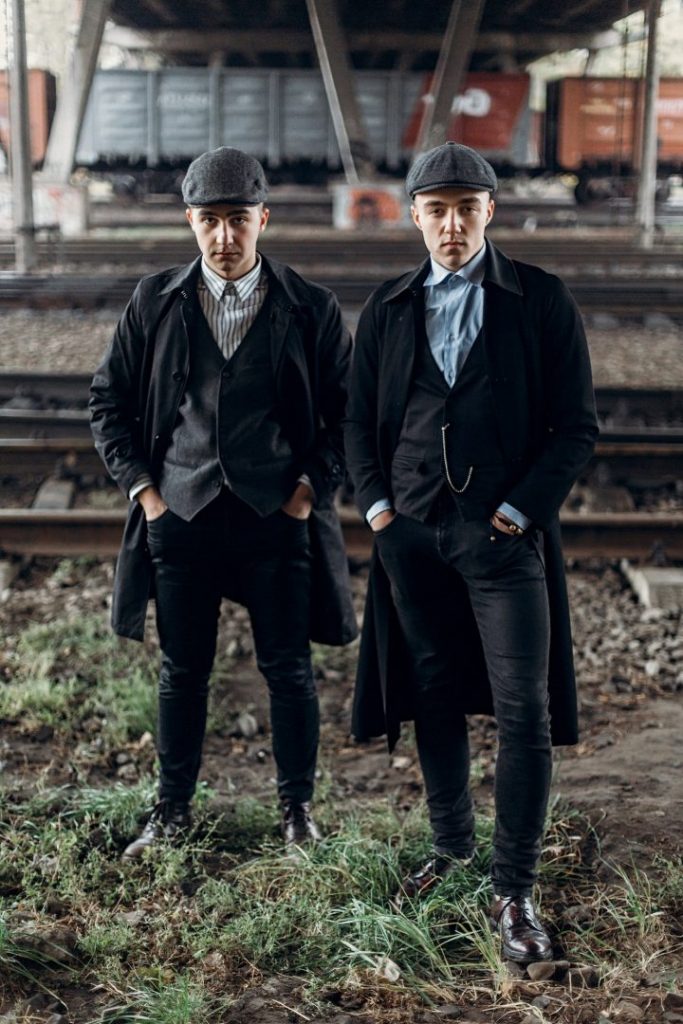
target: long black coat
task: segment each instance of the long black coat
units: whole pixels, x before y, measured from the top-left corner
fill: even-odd
[[[511,260],[487,241],[483,343],[493,395],[501,448],[506,462],[516,469],[516,482],[504,499],[544,530],[546,571],[551,617],[549,692],[553,742],[567,744],[577,741],[577,712],[569,614],[557,511],[591,454],[598,431],[587,345],[580,315],[562,281],[536,267]],[[416,348],[416,317],[422,315],[422,287],[429,265],[428,260],[420,268],[380,287],[368,300],[358,325],[346,428],[347,460],[363,516],[376,500],[391,496],[391,460],[398,441],[410,390]],[[391,597],[389,583],[375,549],[372,560],[353,713],[353,732],[359,740],[386,733],[392,747],[400,733],[400,722],[413,717],[410,663]],[[465,710],[472,713],[492,713],[491,693],[474,616],[464,594],[462,613],[454,627],[464,677],[458,683]]]
[[[293,450],[296,475],[308,474],[317,496],[309,522],[313,559],[311,639],[327,644],[347,644],[358,631],[350,595],[347,560],[340,525],[331,499],[344,474],[342,427],[351,349],[350,335],[343,325],[337,300],[328,290],[308,282],[286,266],[261,257],[270,279],[272,302],[270,329],[279,418]],[[134,482],[145,473],[157,479],[172,433],[189,373],[190,339],[187,327],[189,307],[195,302],[200,258],[192,263],[144,278],[138,285],[118,325],[108,351],[96,371],[91,388],[90,411],[95,445],[111,475],[126,496]],[[144,512],[138,502],[131,502],[115,576],[112,624],[118,634],[142,640],[148,599],[152,595],[153,571],[147,548]],[[240,601],[239,592],[226,595]]]

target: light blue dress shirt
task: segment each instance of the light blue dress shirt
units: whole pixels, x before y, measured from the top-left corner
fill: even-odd
[[[483,283],[485,271],[486,249],[485,244],[473,258],[456,272],[450,271],[430,257],[431,268],[424,282],[425,294],[424,300],[426,333],[432,354],[450,387],[454,384],[483,325],[484,305]],[[530,525],[531,520],[505,501],[497,509],[524,530]],[[368,523],[379,514],[392,508],[391,502],[386,498],[380,499],[371,506],[366,515]]]
[[[484,291],[482,286],[485,269],[485,246],[464,266],[453,273],[431,258],[431,269],[424,283],[425,328],[431,351],[449,386],[452,387],[483,325],[484,303]]]

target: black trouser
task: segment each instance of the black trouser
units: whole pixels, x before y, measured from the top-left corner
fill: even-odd
[[[376,535],[379,554],[391,584],[393,599],[414,665],[417,690],[415,727],[436,851],[466,858],[473,849],[473,815],[468,785],[469,757],[466,722],[459,699],[468,684],[467,667],[458,661],[458,626],[463,597],[469,598],[482,643],[493,696],[499,742],[495,781],[496,822],[493,844],[492,877],[496,893],[515,895],[529,892],[535,880],[550,783],[551,755],[547,701],[549,614],[542,555],[536,530],[517,538],[494,530],[485,516],[466,520],[448,495],[444,495],[431,521],[425,523],[400,515]]]
[[[186,802],[193,796],[199,771],[206,720],[209,676],[214,659],[221,599],[228,580],[230,593],[237,591],[250,614],[257,663],[269,687],[273,749],[280,797],[303,803],[312,796],[319,732],[319,710],[311,666],[309,639],[310,597],[310,553],[307,523],[279,511],[263,519],[226,490],[188,523],[169,510],[148,525],[148,543],[155,569],[157,624],[162,653],[159,693],[158,752],[160,763],[160,797]]]

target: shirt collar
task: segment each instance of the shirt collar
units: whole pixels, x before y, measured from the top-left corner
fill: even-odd
[[[470,284],[481,286],[483,282],[485,271],[486,244],[462,267],[455,271],[450,271],[430,257],[431,268],[424,282],[424,287],[434,286],[443,283],[452,273],[462,278]]]
[[[245,301],[253,292],[257,286],[261,277],[262,267],[261,257],[258,253],[255,266],[247,274],[233,281],[227,281],[219,275],[202,260],[201,265],[201,272],[204,283],[213,296],[218,300],[222,299],[226,291],[234,289],[241,301]]]

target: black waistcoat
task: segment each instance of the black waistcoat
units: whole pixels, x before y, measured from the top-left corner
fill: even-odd
[[[276,388],[270,348],[270,289],[262,308],[239,347],[229,360],[225,359],[213,337],[197,299],[189,326],[191,339],[189,376],[169,447],[165,455],[160,482],[160,491],[169,508],[183,519],[190,520],[215,497],[224,484],[261,515],[267,515],[281,506],[293,490],[296,480],[291,448],[278,421]]]
[[[471,349],[454,385],[450,389],[433,356],[425,333],[418,339],[413,380],[399,440],[392,462],[391,482],[394,506],[401,513],[420,520],[426,519],[439,493],[446,483],[466,518],[473,518],[491,511],[503,497],[509,476],[499,438],[481,331]],[[473,466],[470,481],[462,495],[456,495],[448,484],[445,471],[446,458],[451,481],[455,488],[462,489]]]

